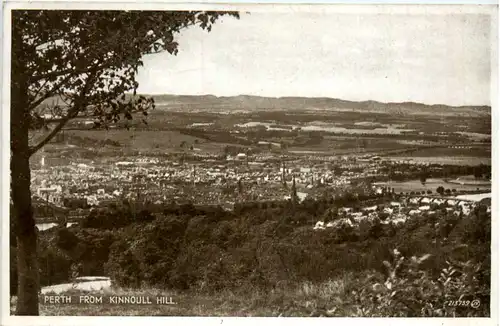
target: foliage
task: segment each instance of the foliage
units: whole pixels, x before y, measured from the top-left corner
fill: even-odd
[[[447,266],[443,268],[438,278],[433,278],[421,265],[430,257],[429,253],[420,257],[413,256],[408,260],[397,250],[393,250],[392,262],[384,261],[386,276],[385,281],[372,284],[368,282],[362,287],[352,293],[358,302],[357,308],[361,316],[430,317],[458,317],[489,316],[489,304],[490,292],[488,285],[480,275],[483,266],[471,261],[464,263],[452,263],[447,260]]]
[[[124,226],[110,231],[100,228],[74,227],[65,231],[47,231],[42,238],[57,249],[58,256],[68,261],[58,264],[69,272],[70,265],[81,261],[84,275],[109,275],[116,286],[136,288],[145,286],[195,293],[217,294],[226,291],[274,293],[306,284],[316,289],[349,273],[351,288],[336,299],[341,300],[338,310],[331,315],[376,316],[479,316],[488,314],[490,253],[490,215],[483,206],[478,206],[470,216],[462,217],[444,213],[438,216],[415,216],[399,227],[383,224],[377,219],[367,219],[355,227],[340,223],[338,228],[313,230],[311,225],[298,226],[291,223],[308,211],[301,211],[301,203],[296,212],[287,210],[286,206],[263,207],[241,212],[237,215],[214,209],[176,206],[165,208],[164,212],[150,222],[135,220]],[[457,307],[443,307],[445,300],[457,300],[463,294],[463,300],[481,299],[481,308],[474,310]],[[335,207],[324,213],[336,222],[341,220]],[[290,214],[289,224],[275,214]],[[52,271],[42,273],[47,277]],[[447,279],[440,279],[443,272]],[[76,240],[78,245],[69,245]],[[400,248],[395,253],[391,248]],[[45,256],[53,255],[48,250]]]
[[[136,79],[138,68],[142,66],[144,55],[165,51],[175,55],[178,51],[178,44],[174,38],[183,28],[196,25],[210,32],[213,25],[220,17],[228,14],[238,18],[237,12],[173,11],[93,11],[32,10],[32,11],[13,11],[13,45],[12,49],[13,67],[16,77],[13,81],[19,87],[25,87],[27,107],[30,115],[29,127],[34,130],[56,122],[57,126],[45,140],[54,137],[65,123],[81,114],[87,115],[95,118],[96,127],[119,121],[120,117],[130,120],[134,112],[139,112],[146,116],[148,107],[154,107],[153,99],[140,96],[125,96],[126,91],[135,94],[138,86]],[[42,141],[31,150],[35,151],[47,142]],[[57,97],[57,101],[46,101]]]

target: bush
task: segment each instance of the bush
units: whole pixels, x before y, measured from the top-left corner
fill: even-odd
[[[76,247],[79,241],[78,237],[72,232],[70,231],[66,228],[61,228],[57,230],[55,242],[57,247],[67,251],[70,251]]]
[[[139,286],[143,284],[162,286],[163,287],[169,286],[169,274],[173,267],[179,253],[187,225],[188,219],[175,216],[171,216],[145,224],[138,224],[132,225],[118,241],[114,242],[111,248],[108,261],[105,266],[106,272],[117,285],[129,287]]]
[[[61,251],[56,248],[47,247],[40,250],[38,259],[41,271],[40,276],[40,283],[42,286],[54,284],[61,283],[68,281],[70,277],[70,268],[72,263],[72,259],[68,255]]]
[[[428,274],[421,266],[431,256],[427,254],[419,257],[413,256],[409,259],[404,258],[399,251],[395,250],[391,261],[383,261],[386,268],[385,275],[385,281],[372,283],[366,281],[360,289],[354,291],[355,302],[362,316],[433,317],[460,317],[489,316],[489,306],[490,294],[489,286],[483,282],[479,276],[482,270],[481,266],[470,261],[465,263],[452,263],[448,262],[446,267],[441,270],[440,276],[435,278]],[[458,300],[469,303],[473,300],[479,300],[481,306],[473,308],[469,306],[464,307],[453,305],[453,302]]]
[[[137,287],[145,285],[154,287],[212,293],[224,291],[269,291],[306,282],[321,284],[346,273],[362,274],[373,273],[381,286],[390,274],[384,261],[394,264],[397,260],[392,253],[392,248],[399,248],[401,257],[421,257],[426,254],[432,255],[419,264],[418,275],[410,268],[411,260],[405,259],[397,278],[392,284],[401,297],[410,300],[406,303],[418,308],[409,308],[399,301],[394,303],[386,292],[372,292],[373,280],[356,280],[359,300],[375,300],[374,307],[367,301],[349,303],[352,307],[367,308],[366,314],[392,316],[401,314],[406,315],[439,314],[422,303],[426,300],[432,301],[436,292],[429,286],[434,282],[438,282],[439,276],[450,260],[465,262],[472,259],[470,264],[483,266],[474,276],[479,280],[464,285],[481,292],[489,286],[488,269],[490,257],[490,240],[491,216],[484,206],[478,206],[470,216],[461,217],[445,213],[437,216],[414,216],[402,225],[382,224],[379,219],[365,219],[360,222],[340,223],[338,227],[314,231],[311,225],[299,226],[296,221],[316,221],[322,217],[341,222],[335,208],[321,213],[320,218],[299,205],[295,211],[285,206],[273,207],[262,209],[242,210],[238,216],[215,209],[200,209],[189,206],[166,209],[163,215],[153,219],[149,211],[140,212],[134,219],[124,218],[122,226],[107,230],[109,222],[101,221],[97,228],[77,227],[44,232],[41,236],[41,247],[43,251],[40,256],[50,266],[41,264],[45,282],[52,282],[68,276],[71,264],[82,262],[82,274],[87,275],[109,275],[116,286]],[[117,211],[99,213],[114,219],[118,216]],[[379,212],[380,219],[386,217],[383,212]],[[432,294],[420,293],[420,288]],[[457,282],[467,282],[457,278]],[[380,306],[380,312],[374,309]]]

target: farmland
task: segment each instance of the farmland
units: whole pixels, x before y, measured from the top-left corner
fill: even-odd
[[[489,164],[491,160],[491,130],[490,111],[482,107],[476,110],[448,107],[428,110],[424,107],[418,114],[403,110],[398,106],[388,106],[378,110],[364,109],[365,103],[357,108],[350,104],[349,109],[338,107],[326,108],[324,100],[320,110],[313,109],[305,104],[307,100],[289,99],[281,101],[256,99],[250,97],[238,100],[233,108],[227,106],[231,99],[192,97],[156,97],[162,104],[147,117],[147,126],[139,119],[118,122],[107,130],[89,130],[88,119],[80,118],[70,124],[61,139],[60,144],[68,144],[83,147],[83,143],[79,146],[79,140],[95,141],[99,151],[112,150],[147,153],[181,153],[190,151],[215,154],[220,153],[228,146],[240,147],[242,151],[267,152],[281,155],[308,152],[323,155],[356,155],[360,154],[383,155],[390,158],[413,160],[417,162],[439,162],[474,165],[479,162]],[[288,103],[294,110],[278,107],[279,103]],[[275,103],[264,111],[263,103]],[[456,144],[465,144],[467,148],[452,148]],[[276,144],[270,147],[261,145],[267,143]]]
[[[447,181],[443,179],[437,178],[430,178],[432,179],[427,179],[425,183],[423,183],[419,180],[413,180],[402,182],[392,181],[380,183],[377,183],[377,185],[389,186],[389,187],[394,188],[395,192],[399,193],[404,192],[402,193],[429,191],[429,190],[435,193],[436,189],[441,186],[445,188],[454,189],[458,192],[465,191],[474,191],[478,190],[483,191],[489,191],[491,188],[491,183],[487,182],[484,182],[476,184],[463,184],[449,180]]]

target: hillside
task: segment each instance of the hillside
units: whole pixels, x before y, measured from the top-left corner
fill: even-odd
[[[338,207],[362,204],[357,198],[346,194],[331,202],[305,201],[295,207],[284,201],[267,205],[245,204],[232,213],[213,207],[196,207],[191,205],[137,206],[126,205],[92,212],[77,225],[49,229],[39,233],[40,278],[42,286],[73,282],[69,275],[109,277],[112,285],[110,292],[95,295],[114,295],[126,293],[130,295],[172,295],[178,304],[174,307],[98,305],[40,305],[44,315],[128,315],[255,316],[416,317],[469,317],[490,315],[490,276],[491,216],[486,206],[478,206],[468,215],[458,216],[442,206],[434,215],[413,215],[403,223],[383,223],[378,217],[348,224],[337,212]],[[458,298],[479,303],[474,308],[449,304]],[[16,264],[11,264],[11,293],[16,291]],[[313,222],[319,219],[333,223],[329,228],[313,228]],[[372,204],[397,200],[393,197],[370,198]],[[15,243],[11,243],[11,262],[15,259]],[[64,293],[75,296],[81,293]]]
[[[449,106],[440,104],[434,105],[428,105],[420,103],[409,102],[397,103],[383,103],[375,101],[368,101],[358,102],[332,98],[281,97],[264,97],[244,95],[225,97],[218,97],[211,95],[190,96],[188,95],[150,95],[154,97],[157,104],[160,109],[182,109],[205,110],[243,110],[247,111],[258,110],[326,110],[340,111],[347,110],[351,111],[372,112],[395,114],[420,114],[480,116],[487,116],[491,114],[491,107],[487,106]]]
[[[246,95],[242,95],[226,97],[219,97],[212,95],[151,95],[143,94],[147,96],[152,96],[155,100],[158,109],[165,110],[208,111],[217,112],[273,110],[312,110],[345,111],[373,112],[403,115],[427,115],[483,117],[491,115],[491,106],[450,106],[442,104],[430,105],[412,102],[394,103],[383,103],[375,101],[366,101],[358,102],[332,98],[286,97],[265,97]],[[42,102],[41,107],[49,105],[57,101],[55,97]],[[63,104],[58,100],[59,105]]]

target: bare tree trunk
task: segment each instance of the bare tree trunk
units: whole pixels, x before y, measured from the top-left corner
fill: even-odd
[[[29,126],[29,112],[27,111],[26,94],[22,81],[17,80],[12,84],[11,95],[11,195],[15,220],[17,247],[18,296],[16,311],[16,315],[39,315],[38,301],[39,285],[39,272],[37,254],[37,236],[32,206],[30,186],[31,180],[29,161],[30,155],[28,138]]]

